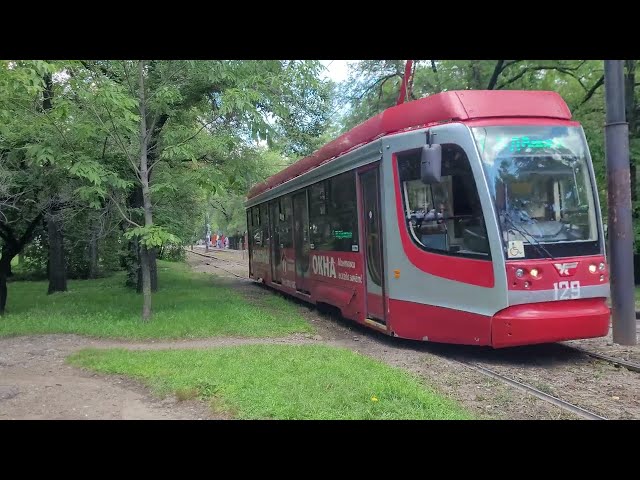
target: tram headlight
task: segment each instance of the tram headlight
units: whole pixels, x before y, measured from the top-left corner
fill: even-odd
[[[601,272],[605,270],[606,266],[604,262],[601,262],[599,265],[599,269]]]
[[[593,274],[594,273],[596,273],[597,269],[596,265],[595,264],[591,264],[590,266],[589,264],[589,272]]]
[[[515,271],[516,277],[521,278],[523,277],[525,273],[524,269],[520,268],[519,268]]]
[[[537,268],[532,268],[529,273],[534,278],[538,278],[539,274],[539,272]]]

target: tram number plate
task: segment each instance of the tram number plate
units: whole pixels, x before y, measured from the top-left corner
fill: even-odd
[[[577,299],[581,297],[580,285],[579,281],[563,281],[559,282],[554,282],[554,299],[558,300]]]

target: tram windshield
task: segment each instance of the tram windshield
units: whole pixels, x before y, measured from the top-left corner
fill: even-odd
[[[588,162],[587,145],[580,127],[552,126],[492,126],[488,127],[473,127],[472,131],[479,151],[490,192],[498,214],[508,258],[552,256],[563,256],[599,253],[597,221],[594,194]]]

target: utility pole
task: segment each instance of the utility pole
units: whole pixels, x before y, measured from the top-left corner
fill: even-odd
[[[637,345],[634,290],[633,231],[630,177],[628,125],[625,116],[624,72],[622,60],[604,60],[606,111],[605,142],[606,148],[608,199],[608,232],[610,253],[609,257],[613,324],[613,342],[622,345]]]

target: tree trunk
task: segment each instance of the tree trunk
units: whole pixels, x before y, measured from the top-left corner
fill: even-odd
[[[141,293],[142,289],[142,285],[140,267],[140,251],[138,239],[134,237],[129,240],[128,250],[127,273],[127,279],[126,284],[128,287],[135,288],[137,293]],[[131,208],[136,209],[142,207],[142,193],[140,185],[136,185],[133,189],[129,198],[129,204]],[[134,217],[136,222],[140,222],[137,215]]]
[[[498,79],[504,68],[504,60],[497,60],[495,67],[494,65],[494,70],[492,75],[487,86],[487,90],[491,90],[495,89],[497,82]]]
[[[157,277],[157,251],[155,248],[147,249],[147,259],[149,266],[150,278],[151,292],[157,292],[158,286]],[[137,293],[143,293],[143,279],[141,266],[143,261],[138,253],[137,283],[136,290]],[[138,243],[136,243],[136,247],[139,248]],[[142,250],[139,249],[139,253]]]
[[[151,317],[151,280],[149,258],[149,252],[145,246],[141,245],[140,248],[141,270],[142,276],[143,308],[142,315],[143,321],[149,321]]]
[[[471,89],[481,89],[483,86],[482,77],[481,79],[480,61],[476,60],[471,60],[471,72],[470,85]]]
[[[43,212],[39,212],[28,224],[23,234],[19,236],[15,234],[13,230],[7,225],[0,222],[0,233],[4,242],[0,257],[0,315],[4,314],[7,300],[7,283],[8,273],[10,270],[11,260],[22,251],[26,244],[32,240],[37,227],[43,217]]]
[[[50,214],[47,219],[47,223],[49,246],[48,275],[49,279],[48,294],[66,291],[67,287],[66,270],[63,243],[63,235],[60,217],[54,214]]]
[[[91,236],[89,246],[89,271],[88,278],[93,279],[97,278],[98,274],[98,227],[96,223],[93,223],[91,227]]]
[[[7,275],[5,271],[3,271],[3,268],[0,264],[0,316],[4,315],[5,311],[6,304],[7,298]]]
[[[135,287],[138,294],[142,292],[142,277],[140,269],[141,262],[140,255],[140,251],[137,238],[129,240],[129,247],[131,254],[131,258],[127,265],[128,273],[127,281],[126,285],[130,287]],[[155,251],[149,257],[149,262],[150,266],[152,291],[157,291],[158,280],[157,273],[157,256]],[[144,206],[142,188],[137,185],[129,199],[129,203],[132,208],[139,208]]]
[[[127,273],[125,284],[128,288],[136,289],[136,293],[141,293],[141,285],[139,260],[139,244],[136,237],[128,242],[125,258]]]
[[[157,292],[158,286],[157,261],[157,248],[152,248],[148,250],[148,257],[150,273],[150,283],[152,292]]]
[[[2,256],[0,259],[0,317],[4,314],[6,306],[7,298],[7,283],[8,273],[13,256],[5,249],[3,249]]]
[[[142,189],[144,216],[144,227],[153,227],[152,205],[150,196],[149,181],[148,154],[148,134],[146,120],[146,107],[144,77],[144,61],[140,60],[139,65],[139,100],[140,122],[140,142],[141,146],[140,155],[140,177]],[[151,280],[150,257],[147,247],[143,243],[140,250],[142,277],[143,305],[142,317],[144,321],[149,321],[151,314]]]

